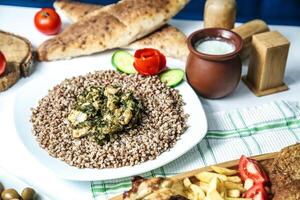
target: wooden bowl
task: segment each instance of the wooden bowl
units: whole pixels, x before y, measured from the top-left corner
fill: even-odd
[[[241,76],[241,69],[242,65],[239,56],[238,56],[241,50],[243,45],[243,41],[241,37],[237,34],[229,30],[220,28],[208,28],[199,30],[191,34],[188,38],[187,42],[190,53],[187,60],[186,66],[186,70],[187,78],[189,83],[201,96],[214,99],[217,98],[221,98],[231,93],[237,86],[240,80]],[[212,55],[199,52],[195,48],[195,43],[206,38],[221,38],[231,43],[235,46],[235,50],[231,53],[219,55]]]

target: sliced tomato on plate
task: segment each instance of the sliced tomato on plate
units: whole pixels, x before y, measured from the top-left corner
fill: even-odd
[[[4,55],[0,50],[0,75],[1,75],[5,72],[6,64],[6,60]]]
[[[258,183],[258,184],[253,185],[250,189],[246,191],[243,195],[244,198],[252,198],[254,200],[266,200],[268,199],[268,195],[265,189],[263,184],[262,183]]]
[[[140,74],[145,75],[155,75],[162,71],[166,66],[166,60],[165,56],[158,51],[158,50],[150,48],[143,48],[145,49],[140,49],[135,52],[134,57],[134,66],[135,68]]]
[[[256,160],[249,158],[248,159],[245,155],[241,156],[239,163],[239,172],[242,180],[244,181],[248,178],[252,179],[253,180],[255,184],[260,183],[264,184],[265,183],[269,182],[269,178],[260,165]]]

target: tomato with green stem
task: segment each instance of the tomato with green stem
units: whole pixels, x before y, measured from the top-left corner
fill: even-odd
[[[56,12],[54,9],[48,8],[43,8],[35,14],[34,21],[34,23],[36,27],[40,32],[45,34],[48,35],[54,35],[60,32],[61,28],[61,21],[60,17]]]

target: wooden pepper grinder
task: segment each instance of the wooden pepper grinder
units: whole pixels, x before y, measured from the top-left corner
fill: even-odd
[[[220,28],[233,29],[236,18],[236,1],[234,0],[207,0],[205,4],[204,15],[204,27],[207,28],[217,27]]]
[[[243,77],[243,80],[246,84],[253,92],[257,96],[262,96],[282,91],[289,89],[288,88],[283,81],[284,77],[285,69],[290,43],[283,35],[276,31],[271,31],[254,35],[252,39],[252,50],[251,52],[249,66],[247,75]]]

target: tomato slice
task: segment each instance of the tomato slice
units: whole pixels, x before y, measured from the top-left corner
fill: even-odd
[[[166,58],[163,54],[159,52],[160,56],[160,71],[164,70],[166,67]]]
[[[0,50],[0,75],[1,75],[5,72],[6,64],[6,60],[4,55]]]
[[[165,56],[158,51],[159,50],[148,48],[143,48],[145,49],[140,49],[135,52],[134,57],[134,66],[137,71],[141,74],[146,75],[155,75],[157,74],[166,67],[166,60]]]
[[[264,184],[265,183],[269,182],[269,178],[260,165],[256,160],[245,157],[247,156],[242,155],[239,162],[239,173],[241,177],[241,178],[244,182],[247,178],[249,178],[253,180],[255,184],[260,183]]]
[[[262,183],[258,183],[258,184],[253,185],[250,189],[246,191],[243,195],[244,198],[252,198],[254,200],[266,200],[268,199],[268,195],[266,191],[265,190],[264,185]]]

